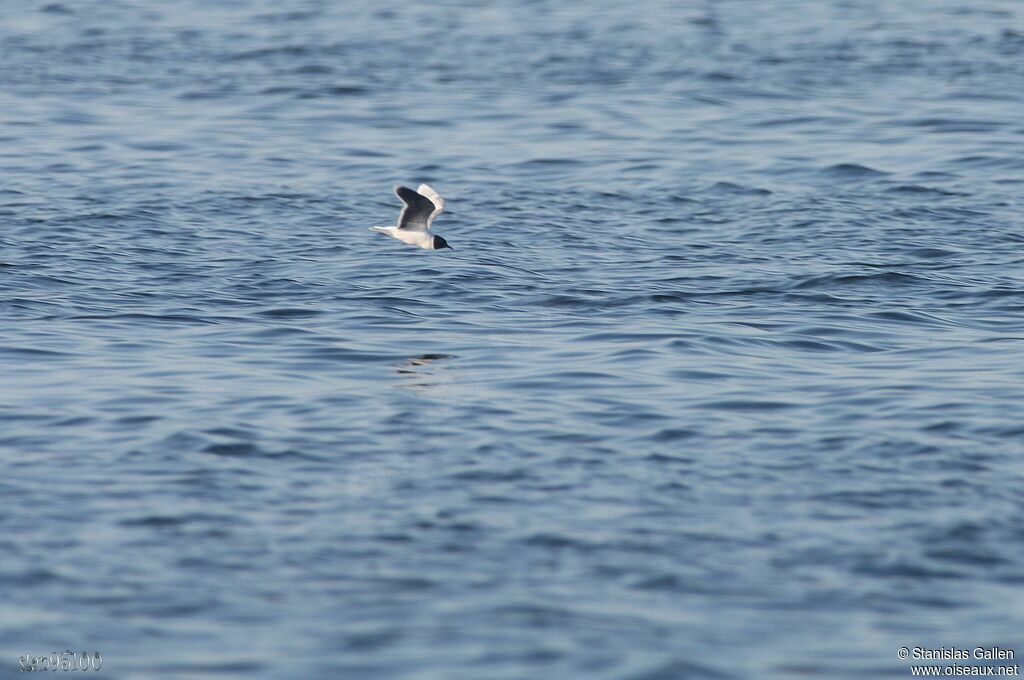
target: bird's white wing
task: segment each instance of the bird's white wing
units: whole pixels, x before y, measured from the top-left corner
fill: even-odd
[[[416,190],[418,194],[425,197],[431,201],[434,207],[428,218],[428,227],[435,217],[442,212],[445,206],[444,200],[439,193],[427,184],[421,184]]]

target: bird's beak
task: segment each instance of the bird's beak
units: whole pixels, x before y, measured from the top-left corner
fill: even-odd
[[[447,248],[450,249],[455,249],[451,246],[446,244]]]

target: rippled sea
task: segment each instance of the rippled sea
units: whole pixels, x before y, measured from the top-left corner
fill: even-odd
[[[1024,648],[1024,4],[1008,0],[714,0],[430,2],[30,0],[5,5],[0,21],[0,651],[3,676],[17,673],[19,657],[69,649],[103,653],[103,678],[713,679],[909,678],[899,646]],[[455,249],[428,253],[368,231],[394,222],[400,205],[391,186],[430,182],[449,202],[434,227]]]

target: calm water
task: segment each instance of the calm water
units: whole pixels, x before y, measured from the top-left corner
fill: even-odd
[[[1024,654],[1024,8],[1011,0],[587,2],[351,2],[86,0],[7,3],[0,18],[0,490],[0,663],[14,675],[18,656],[74,648],[103,653],[103,677],[515,679],[909,678],[898,647],[998,645]],[[435,225],[456,250],[423,252],[367,231],[398,215],[392,184],[433,183],[450,206]]]

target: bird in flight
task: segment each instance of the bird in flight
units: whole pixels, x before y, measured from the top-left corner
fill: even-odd
[[[444,200],[433,188],[426,184],[421,184],[416,191],[400,185],[395,185],[394,192],[405,203],[399,215],[397,226],[375,226],[370,229],[390,236],[411,245],[415,245],[428,250],[452,248],[442,236],[430,234],[429,229],[433,220],[444,208]]]

